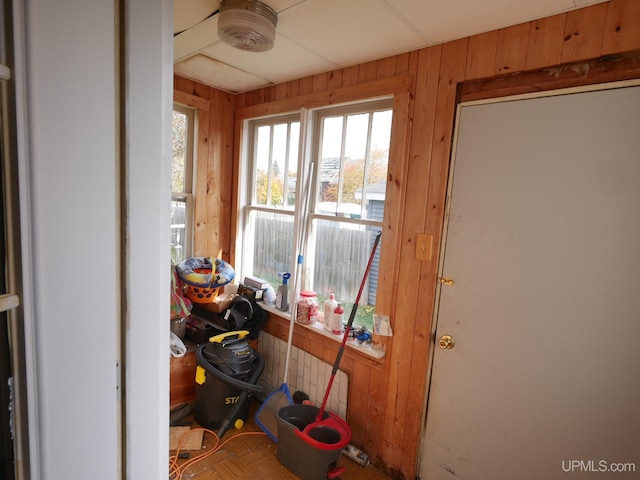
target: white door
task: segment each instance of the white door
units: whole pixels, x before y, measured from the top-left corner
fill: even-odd
[[[640,86],[612,89],[460,107],[444,257],[441,261],[441,276],[454,280],[453,286],[441,286],[421,476],[422,480],[523,480],[640,478]],[[439,349],[438,340],[448,333],[455,341],[452,349]]]

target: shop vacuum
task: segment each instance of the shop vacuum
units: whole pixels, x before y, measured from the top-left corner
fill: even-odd
[[[242,428],[248,416],[249,396],[263,393],[263,388],[256,383],[264,369],[265,362],[261,355],[250,347],[245,338],[250,332],[246,330],[224,333],[210,338],[209,342],[201,344],[196,350],[196,392],[194,415],[196,422],[206,429],[217,430],[216,434],[221,439],[231,426]]]

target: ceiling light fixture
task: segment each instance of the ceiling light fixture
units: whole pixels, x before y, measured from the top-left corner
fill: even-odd
[[[272,49],[275,38],[275,29],[277,22],[277,13],[269,6],[257,0],[221,0],[218,21],[218,34],[222,41],[238,49],[254,52],[262,52]]]

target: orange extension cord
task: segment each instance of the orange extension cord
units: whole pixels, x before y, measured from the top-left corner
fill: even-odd
[[[170,456],[169,469],[170,478],[174,480],[182,480],[185,470],[208,457],[216,452],[225,445],[237,437],[252,435],[262,435],[266,436],[266,432],[258,432],[256,431],[239,433],[229,438],[222,443],[220,443],[220,439],[214,431],[204,428],[195,428],[186,433],[180,438],[175,455]],[[180,449],[186,437],[196,430],[201,430],[214,436],[215,442],[212,448],[201,454],[189,459],[180,465],[178,465],[178,458],[180,453]]]

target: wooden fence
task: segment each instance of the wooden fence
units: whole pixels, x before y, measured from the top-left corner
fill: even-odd
[[[369,228],[340,228],[340,223],[321,221],[316,223],[315,236],[315,267],[310,287],[316,291],[321,302],[332,292],[338,301],[343,301],[345,307],[350,306],[357,295],[368,260],[376,231]],[[278,274],[290,270],[292,256],[293,219],[262,218],[256,218],[254,226],[255,241],[254,246],[254,275],[269,281],[273,286],[282,282]],[[375,292],[377,281],[377,255],[369,276],[371,286],[364,290],[360,304],[367,304],[375,302],[375,295],[371,295],[371,291]]]

